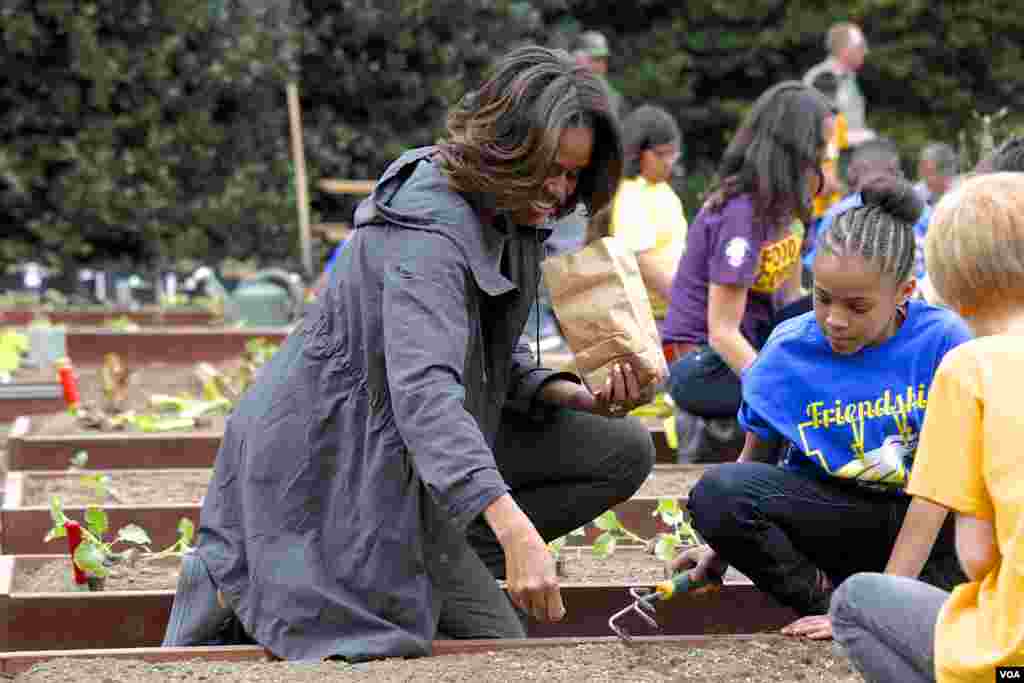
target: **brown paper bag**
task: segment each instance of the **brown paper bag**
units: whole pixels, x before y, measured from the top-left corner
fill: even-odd
[[[614,363],[631,363],[643,388],[660,376],[667,377],[667,366],[645,286],[634,254],[613,237],[605,237],[578,251],[545,259],[542,268],[554,310],[567,341],[574,354],[577,368],[586,385],[593,391],[603,388]]]

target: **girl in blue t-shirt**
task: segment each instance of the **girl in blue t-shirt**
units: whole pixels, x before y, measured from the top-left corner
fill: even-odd
[[[924,208],[908,183],[890,177],[868,182],[855,203],[819,235],[814,265],[813,312],[791,319],[775,329],[753,364],[743,374],[739,422],[748,435],[738,463],[720,465],[706,473],[690,494],[688,506],[696,529],[709,545],[689,551],[676,561],[674,569],[693,567],[698,578],[719,578],[730,564],[784,604],[809,617],[788,626],[783,632],[820,638],[832,635],[827,615],[832,588],[854,572],[885,570],[903,521],[941,534],[926,565],[924,556],[901,565],[904,570],[917,575],[925,564],[924,579],[947,588],[962,578],[953,550],[951,528],[943,518],[921,519],[919,510],[908,515],[909,498],[903,491],[912,462],[933,376],[944,354],[971,337],[965,323],[952,312],[913,299],[915,243],[913,225]]]

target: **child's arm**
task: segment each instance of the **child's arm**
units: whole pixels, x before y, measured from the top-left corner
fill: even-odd
[[[768,440],[763,438],[752,432],[748,431],[745,436],[744,446],[738,459],[737,462],[760,462],[774,464],[778,461],[778,453],[779,441]]]
[[[909,506],[885,570],[887,574],[916,578],[920,575],[948,513],[948,508],[937,504],[926,499],[914,496]]]
[[[1000,559],[1000,555],[996,541],[993,522],[959,512],[956,516],[956,538],[955,545],[958,558],[965,573],[971,581],[978,581],[988,574]]]

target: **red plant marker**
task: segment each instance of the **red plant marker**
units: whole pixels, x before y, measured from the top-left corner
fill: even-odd
[[[57,362],[58,377],[63,390],[63,396],[70,412],[74,415],[77,411],[80,398],[77,382],[71,362],[68,358],[61,358]]]
[[[77,548],[82,543],[82,532],[80,524],[76,521],[72,520],[68,520],[63,524],[67,535],[69,549],[72,559],[72,565],[74,573],[74,583],[77,585],[82,585],[87,583],[86,573],[77,566],[74,562],[74,555]]]

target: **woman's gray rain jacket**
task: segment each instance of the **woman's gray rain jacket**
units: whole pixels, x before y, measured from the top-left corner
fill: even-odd
[[[435,632],[437,608],[429,569],[439,551],[430,545],[442,524],[459,533],[508,489],[496,467],[492,451],[503,408],[534,411],[533,398],[553,371],[540,369],[519,338],[536,295],[544,229],[514,226],[500,214],[490,223],[481,221],[473,203],[449,189],[429,147],[407,152],[385,171],[372,195],[357,208],[354,235],[340,255],[331,282],[314,307],[268,363],[230,416],[201,515],[198,552],[249,635],[276,655],[288,659],[428,655]]]

